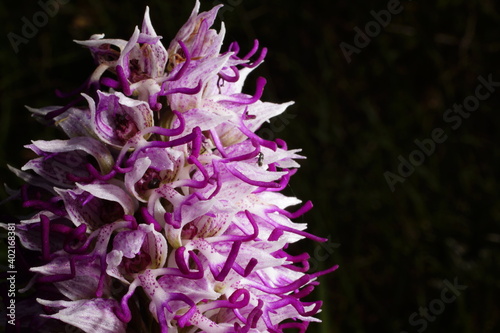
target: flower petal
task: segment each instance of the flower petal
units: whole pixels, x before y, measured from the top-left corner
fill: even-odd
[[[41,305],[62,309],[56,313],[51,315],[41,315],[50,318],[57,319],[74,326],[88,333],[126,333],[126,326],[114,313],[114,308],[118,307],[118,302],[112,299],[108,299],[96,298],[97,299],[70,301],[52,301],[37,299]]]
[[[135,100],[127,97],[123,94],[118,92],[111,94],[98,91],[99,101],[96,107],[93,100],[88,96],[83,96],[88,100],[91,112],[94,129],[101,140],[115,147],[121,147],[143,129],[153,125],[153,112],[150,108],[147,102]]]
[[[29,161],[22,169],[23,171],[31,169],[51,182],[56,186],[69,185],[75,184],[68,179],[68,175],[74,175],[78,177],[85,177],[89,175],[84,166],[89,162],[86,158],[85,153],[90,157],[94,157],[103,173],[108,173],[114,164],[114,160],[106,146],[97,140],[90,137],[75,137],[68,140],[36,141],[26,147],[31,149],[39,155],[43,155],[45,157]]]

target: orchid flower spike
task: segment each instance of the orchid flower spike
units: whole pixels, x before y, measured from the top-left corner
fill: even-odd
[[[327,240],[307,232],[307,224],[293,221],[313,207],[310,201],[288,212],[289,207],[301,204],[300,200],[280,193],[299,166],[300,149],[288,149],[283,140],[266,140],[255,133],[262,125],[283,112],[292,102],[278,104],[260,101],[267,80],[259,78],[249,83],[254,95],[241,92],[248,74],[262,63],[267,51],[256,42],[250,52],[241,54],[239,45],[234,42],[223,51],[224,25],[217,31],[212,28],[220,6],[200,14],[197,0],[192,14],[166,48],[153,28],[147,8],[142,26],[135,29],[129,40],[107,39],[101,34],[77,43],[88,48],[96,64],[96,69],[68,105],[29,109],[38,117],[52,121],[68,138],[64,140],[34,141],[28,146],[37,156],[20,169],[11,169],[26,182],[17,195],[35,213],[16,224],[16,234],[22,246],[37,253],[38,263],[30,268],[34,278],[25,289],[51,289],[50,301],[45,294],[37,298],[39,307],[33,307],[37,319],[25,322],[36,330],[55,322],[91,333],[174,332],[281,332],[290,328],[305,332],[310,322],[318,322],[322,301],[302,301],[319,284],[317,278],[338,269],[336,265],[319,272],[309,272],[308,253],[291,255],[287,250],[290,245],[306,238],[320,243]]]

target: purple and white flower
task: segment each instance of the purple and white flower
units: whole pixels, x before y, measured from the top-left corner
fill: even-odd
[[[267,51],[256,42],[250,52],[240,56],[239,44],[233,43],[223,52],[224,25],[219,32],[211,29],[220,6],[200,14],[198,0],[191,16],[166,49],[152,26],[147,8],[141,29],[135,28],[130,40],[104,39],[104,35],[94,35],[87,41],[77,42],[90,49],[97,68],[68,105],[31,110],[37,116],[54,123],[68,136],[67,140],[36,141],[27,146],[39,156],[14,172],[27,182],[18,194],[26,206],[37,211],[17,226],[17,234],[23,246],[40,254],[40,263],[30,269],[34,275],[28,287],[48,285],[56,289],[55,299],[37,299],[45,311],[41,316],[72,325],[86,332],[106,333],[117,332],[281,332],[290,327],[304,332],[320,310],[322,301],[307,302],[300,299],[312,292],[319,276],[333,271],[339,266],[309,274],[308,254],[292,255],[287,252],[288,246],[305,238],[321,242],[327,240],[308,233],[306,224],[292,221],[313,207],[308,201],[292,213],[286,210],[302,201],[280,193],[297,169],[300,149],[289,150],[283,140],[268,141],[255,133],[269,119],[282,113],[291,103],[277,104],[260,101],[266,81],[263,77],[256,80],[253,96],[241,92],[248,74],[263,61]]]

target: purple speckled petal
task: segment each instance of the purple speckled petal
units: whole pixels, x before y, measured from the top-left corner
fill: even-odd
[[[78,187],[83,190],[86,191],[95,197],[105,200],[116,202],[122,207],[125,215],[133,215],[137,208],[138,204],[122,187],[112,184],[91,184],[83,185],[77,184]]]
[[[88,157],[93,157],[97,162],[102,172],[107,173],[111,170],[114,163],[113,158],[107,147],[102,143],[97,140],[90,137],[75,137],[68,140],[35,141],[30,145],[26,146],[42,157],[32,160],[23,166],[22,170],[33,170],[38,174],[50,181],[56,186],[72,185],[73,184],[68,178],[68,174],[72,174],[78,177],[82,177],[89,176],[84,167],[88,162]]]
[[[60,320],[81,329],[85,332],[100,333],[126,333],[126,325],[113,313],[118,304],[116,300],[110,299],[95,298],[97,299],[86,299],[74,301],[51,301],[38,299],[38,302],[43,305],[60,309],[57,313],[50,315],[42,315],[46,317]]]
[[[191,132],[196,127],[200,127],[201,131],[209,130],[227,122],[233,122],[237,125],[238,118],[236,114],[222,105],[206,99],[204,99],[198,108],[193,108],[186,111],[182,114],[185,120],[185,133]]]
[[[214,22],[218,11],[222,5],[217,6],[209,11],[198,14],[200,6],[199,0],[196,0],[194,8],[188,20],[181,28],[170,44],[168,51],[169,55],[173,55],[177,53],[179,49],[178,41],[183,41],[188,48],[192,56],[198,58],[211,57],[216,56],[219,52],[225,32],[224,26],[218,35],[213,29],[208,29]]]
[[[147,46],[143,51],[146,56],[138,58],[141,63],[142,61],[142,68],[144,68],[144,72],[149,74],[150,77],[154,78],[162,76],[164,72],[168,59],[168,52],[160,41],[159,41]],[[154,38],[158,37],[151,23],[149,12],[149,7],[146,7],[146,10],[141,30],[143,34],[144,33]]]
[[[127,40],[117,39],[104,39],[104,34],[96,34],[92,35],[90,39],[85,41],[75,41],[76,43],[84,46],[89,48],[95,60],[99,63],[103,63],[111,65],[117,60],[120,54],[116,49],[123,50],[127,44]],[[115,46],[114,50],[111,46]]]
[[[92,230],[98,228],[104,224],[110,223],[122,218],[125,215],[132,215],[136,209],[138,204],[135,200],[120,187],[112,184],[89,184],[87,185],[77,184],[78,187],[70,190],[56,189],[56,191],[64,201],[67,213],[75,225],[85,224],[89,226]]]
[[[123,231],[117,234],[113,241],[113,250],[106,256],[107,267],[107,271],[109,275],[120,279],[125,282],[125,277],[131,278],[136,274],[146,269],[162,267],[165,263],[167,255],[167,246],[165,238],[162,235],[155,231],[152,225],[140,224],[137,230]]]

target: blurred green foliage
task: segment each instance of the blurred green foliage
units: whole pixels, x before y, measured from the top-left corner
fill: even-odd
[[[494,0],[476,0],[402,1],[403,8],[348,64],[339,46],[343,42],[353,44],[356,26],[362,29],[373,18],[369,11],[386,9],[388,1],[364,1],[228,0],[223,16],[227,28],[226,45],[237,39],[244,50],[250,48],[255,38],[270,49],[266,61],[251,77],[265,76],[268,80],[264,99],[275,102],[296,101],[287,111],[289,122],[276,136],[286,140],[291,148],[302,148],[306,158],[287,191],[304,200],[311,199],[316,207],[303,218],[313,233],[330,237],[333,242],[341,244],[321,265],[323,269],[335,264],[342,265],[337,272],[323,277],[315,297],[324,299],[323,324],[310,324],[311,332],[418,332],[422,325],[410,325],[409,316],[439,297],[444,287],[441,281],[456,279],[468,288],[425,328],[425,332],[498,332],[500,328],[500,307],[497,298],[499,290],[500,207],[498,191],[500,152],[498,148],[500,94],[496,91],[454,131],[442,120],[445,111],[474,93],[479,75],[500,81],[498,61],[500,53],[500,7]],[[31,140],[57,138],[60,134],[35,122],[22,105],[39,107],[61,103],[53,93],[55,87],[71,91],[87,78],[93,67],[88,51],[72,42],[103,31],[108,37],[129,39],[135,25],[141,24],[145,6],[150,5],[153,25],[168,43],[191,12],[193,1],[154,0],[148,1],[71,0],[15,54],[7,38],[9,32],[21,33],[23,15],[29,19],[41,8],[36,1],[1,2],[0,9],[2,22],[0,128],[0,179],[12,188],[20,184],[6,167],[7,163],[20,168],[31,155],[22,147]],[[384,177],[384,171],[397,172],[399,155],[407,158],[416,147],[413,140],[429,138],[434,128],[443,128],[448,138],[402,183],[397,183],[392,193]],[[1,207],[14,214],[22,213],[17,202]],[[221,1],[202,1],[202,9],[206,10]],[[312,253],[319,245],[303,241]]]

